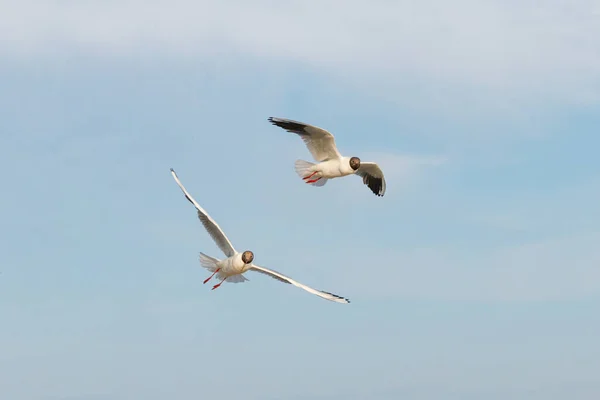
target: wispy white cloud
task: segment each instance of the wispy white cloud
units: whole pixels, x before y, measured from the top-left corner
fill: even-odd
[[[419,102],[418,96],[426,97],[429,103],[457,107],[450,99],[459,97],[476,108],[482,92],[493,95],[487,100],[500,108],[522,103],[522,99],[543,96],[545,101],[596,102],[600,97],[600,22],[598,1],[591,0],[534,2],[530,1],[460,0],[449,3],[444,0],[375,2],[325,0],[312,2],[300,1],[273,2],[267,0],[249,3],[240,1],[97,1],[75,2],[25,0],[0,4],[0,54],[38,56],[66,51],[91,52],[128,55],[142,52],[192,56],[208,56],[231,60],[243,54],[272,61],[295,62],[363,87],[373,85],[386,90],[388,97],[397,99],[399,91],[414,92],[412,101]]]
[[[384,171],[388,180],[397,182],[401,187],[415,181],[413,180],[425,173],[429,170],[444,165],[449,161],[447,157],[439,155],[434,155],[408,154],[400,155],[396,154],[379,152],[380,153],[367,153],[363,158],[366,160],[372,160],[378,163]]]

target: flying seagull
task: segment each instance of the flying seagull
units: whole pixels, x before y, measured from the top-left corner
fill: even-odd
[[[324,186],[327,180],[354,174],[361,176],[365,185],[377,196],[384,196],[386,188],[386,184],[383,172],[375,162],[363,162],[357,157],[346,157],[341,155],[336,147],[334,136],[326,130],[315,126],[284,118],[271,117],[267,118],[272,124],[282,128],[289,132],[299,134],[314,158],[319,163],[313,163],[303,160],[296,160],[295,165],[296,173],[308,184],[315,186]]]
[[[196,207],[198,216],[204,227],[215,242],[227,258],[222,260],[211,257],[201,252],[199,258],[201,266],[212,272],[212,275],[203,282],[205,285],[215,274],[221,282],[213,286],[212,290],[220,287],[223,282],[238,283],[249,280],[242,275],[247,271],[253,271],[268,275],[284,283],[291,284],[323,298],[332,301],[339,303],[349,303],[349,300],[340,296],[328,292],[316,290],[298,282],[276,271],[272,270],[253,264],[254,256],[253,252],[249,250],[238,252],[219,226],[208,214],[192,197],[187,191],[180,181],[175,171],[171,167],[171,174],[187,199]]]

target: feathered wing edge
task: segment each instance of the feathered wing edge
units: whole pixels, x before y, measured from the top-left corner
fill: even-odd
[[[198,217],[208,233],[216,244],[227,257],[233,256],[236,252],[234,247],[221,228],[188,192],[179,179],[175,171],[171,167],[170,171],[174,179],[184,194],[187,200],[193,204],[197,210]]]
[[[317,290],[296,281],[276,271],[272,270],[253,264],[252,265],[250,270],[268,275],[284,283],[287,283],[303,289],[311,293],[323,298],[334,302],[341,303],[345,304],[350,303],[350,300],[338,295],[329,292]]]

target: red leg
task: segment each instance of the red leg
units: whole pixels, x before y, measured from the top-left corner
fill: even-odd
[[[206,284],[220,269],[221,268],[217,268],[213,274],[205,280],[204,280],[203,284]]]
[[[311,184],[309,183],[314,183],[320,180],[321,178],[320,176],[319,178],[311,180],[308,180],[304,183]]]
[[[308,176],[304,177],[303,180],[305,180],[309,179],[314,176],[317,172],[316,170],[315,172],[314,172]]]
[[[210,290],[215,290],[217,288],[221,286],[221,284],[228,278],[223,279],[219,284],[214,285],[212,289]]]

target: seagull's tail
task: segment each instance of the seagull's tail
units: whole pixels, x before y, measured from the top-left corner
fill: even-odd
[[[209,256],[201,252],[199,254],[199,259],[201,266],[205,268],[211,272],[215,272],[217,268],[217,264],[220,260],[217,259]]]
[[[322,178],[318,179],[318,175],[307,179],[304,179],[308,177],[314,172],[312,169],[316,164],[308,161],[298,159],[295,163],[295,170],[299,177],[306,181],[308,183],[314,186],[323,186],[327,182],[327,178]],[[315,179],[315,182],[310,182],[308,181]]]
[[[295,170],[298,175],[302,178],[303,178],[308,175],[312,172],[311,169],[315,164],[307,161],[298,159],[295,163]]]

